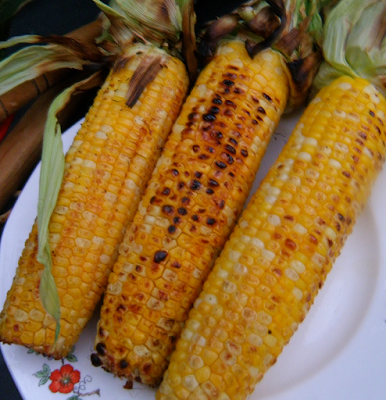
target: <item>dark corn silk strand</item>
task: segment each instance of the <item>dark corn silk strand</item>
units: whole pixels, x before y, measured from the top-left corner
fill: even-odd
[[[209,275],[184,327],[157,395],[156,400],[243,400],[254,391],[255,386],[274,363],[306,315],[342,247],[368,197],[373,183],[385,160],[386,146],[386,100],[367,80],[344,77],[337,80],[321,91],[307,108],[282,152],[248,205]]]
[[[120,255],[110,276],[99,323],[93,362],[118,375],[152,385],[159,384],[184,322],[203,282],[230,233],[243,207],[268,142],[286,105],[289,89],[288,80],[282,66],[281,56],[270,50],[264,51],[253,60],[248,55],[242,42],[235,41],[222,46],[218,54],[202,73],[186,102],[169,138],[133,221],[120,248]]]

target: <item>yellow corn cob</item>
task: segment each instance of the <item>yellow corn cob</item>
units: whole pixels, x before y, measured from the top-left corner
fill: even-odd
[[[369,195],[370,188],[385,159],[385,132],[386,100],[367,80],[342,77],[323,89],[306,110],[281,154],[247,207],[208,278],[190,314],[157,395],[157,400],[194,399],[245,399],[253,390],[268,368],[274,364],[278,356],[304,318],[331,268]]]
[[[165,140],[179,111],[188,87],[188,79],[184,65],[179,59],[169,56],[162,50],[138,44],[132,47],[116,64],[97,96],[66,157],[66,170],[56,207],[51,218],[49,228],[53,265],[52,272],[58,289],[61,306],[61,332],[55,345],[55,320],[45,312],[39,297],[39,286],[43,265],[36,261],[37,247],[37,228],[35,224],[25,246],[12,287],[8,294],[0,319],[0,341],[21,344],[59,359],[68,353],[92,314],[107,284],[107,277],[117,257],[117,246],[122,239],[126,228],[132,220],[147,181],[153,170]],[[163,66],[132,108],[126,105],[126,96],[133,73],[146,57],[161,57]]]
[[[161,380],[177,338],[203,282],[235,224],[244,204],[269,140],[276,127],[287,101],[289,93],[288,78],[282,65],[282,55],[271,50],[264,51],[251,60],[242,41],[232,41],[223,45],[217,54],[200,75],[196,84],[184,105],[142,199],[132,225],[126,234],[105,295],[95,344],[97,352],[92,358],[94,365],[103,367],[117,375],[155,385]]]

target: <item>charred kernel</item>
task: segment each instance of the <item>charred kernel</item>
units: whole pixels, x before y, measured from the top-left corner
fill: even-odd
[[[213,187],[218,187],[219,185],[220,184],[216,181],[212,179],[209,179],[208,184]]]
[[[217,114],[221,111],[220,110],[218,107],[214,106],[212,106],[209,111],[209,113],[213,114]]]
[[[225,200],[220,200],[216,202],[217,207],[221,209],[223,209],[225,206]]]
[[[203,117],[204,120],[207,121],[211,122],[216,120],[216,116],[213,114],[204,114]]]
[[[164,190],[162,192],[163,195],[169,195],[170,193],[170,189],[168,188],[164,188]]]
[[[227,167],[228,166],[224,163],[220,161],[215,161],[215,164],[218,168],[223,169]]]
[[[200,150],[200,146],[198,145],[193,145],[193,151],[195,152],[199,152]]]
[[[209,188],[206,190],[206,193],[210,195],[214,194],[214,193],[213,189]]]
[[[205,160],[209,159],[209,156],[205,154],[201,154],[197,157],[201,160]]]
[[[213,122],[206,121],[208,122],[204,122],[201,127],[202,131],[206,132],[209,131],[213,129]]]
[[[238,143],[234,138],[230,138],[229,140],[233,145],[237,146],[238,144]]]
[[[190,203],[190,198],[186,197],[183,197],[181,200],[182,204],[187,205]]]
[[[169,205],[165,205],[162,207],[162,211],[165,215],[166,214],[170,216],[174,214],[175,210],[173,206]]]
[[[198,215],[194,214],[192,217],[192,218],[194,221],[198,221],[199,219]]]
[[[230,100],[226,100],[225,103],[226,105],[230,106],[230,107],[235,109],[237,107],[235,103]]]
[[[142,272],[143,268],[141,265],[136,265],[135,269],[138,273]],[[126,307],[122,304],[118,306],[117,309],[117,310],[122,309],[124,312],[126,309]]]
[[[236,151],[234,147],[230,145],[225,145],[225,150],[226,150],[232,154],[236,154]]]
[[[340,213],[337,214],[337,215],[339,219],[340,220],[344,222],[345,220],[344,216]]]
[[[222,100],[219,98],[215,98],[211,101],[215,104],[220,105],[222,104]]]
[[[182,190],[184,188],[185,184],[184,182],[179,182],[177,186],[178,190]]]
[[[227,79],[222,82],[222,83],[227,86],[230,87],[232,87],[234,84],[234,82],[230,80]]]
[[[266,113],[263,107],[258,107],[257,110],[259,112],[265,114]]]
[[[178,269],[181,268],[181,264],[177,261],[173,261],[171,264],[171,266]]]
[[[201,188],[201,183],[199,181],[195,180],[194,179],[191,183],[190,188],[193,190],[197,190]]]
[[[154,262],[159,263],[165,260],[168,254],[167,252],[163,250],[158,250],[154,255],[154,259],[153,257]]]
[[[116,309],[117,312],[122,312],[124,314],[127,309],[125,305],[124,304],[120,304]],[[136,270],[137,272],[141,272],[142,268],[143,267],[137,266],[136,265]]]
[[[174,217],[173,219],[173,223],[177,225],[181,222],[181,218],[179,217]]]
[[[231,117],[233,116],[233,114],[231,110],[229,109],[225,109],[224,111],[224,115]]]
[[[197,113],[191,113],[188,115],[188,119],[190,120],[194,120],[194,121],[198,120],[199,116],[199,114]]]
[[[310,235],[310,239],[309,237],[311,243],[316,244],[318,243],[318,241],[316,237],[312,235]]]
[[[129,390],[133,389],[133,381],[131,378],[129,381],[128,379],[123,387],[125,389]]]
[[[122,359],[119,364],[119,367],[122,369],[124,369],[128,367],[128,364],[126,360]]]
[[[257,120],[253,119],[252,122],[254,125],[258,124]]]
[[[93,366],[98,367],[102,365],[102,361],[101,360],[97,354],[93,353],[92,355],[91,353],[91,361]]]
[[[263,96],[266,100],[271,101],[272,101],[271,97],[265,93],[263,93]]]
[[[237,79],[237,75],[233,73],[227,72],[227,73],[223,75],[223,76],[227,77],[231,79]]]
[[[296,243],[290,239],[286,239],[285,244],[285,246],[291,249],[291,250],[295,250],[297,247]]]
[[[197,179],[200,179],[202,176],[202,172],[196,171],[195,174],[194,174]]]
[[[375,113],[374,112],[370,110],[369,113],[373,118],[375,115]]]
[[[156,198],[156,196],[152,196],[150,200],[150,204],[153,204],[155,202]]]
[[[182,207],[179,207],[181,208],[177,208],[179,209],[177,210],[180,215],[187,215],[188,212],[187,212],[186,208]]]
[[[343,171],[342,173],[345,177],[350,178],[351,176],[351,174],[347,171]]]
[[[229,173],[228,175],[232,177],[233,179],[235,177],[234,173],[230,172]]]
[[[96,346],[96,350],[99,354],[103,356],[104,355],[106,354],[106,345],[103,343],[98,343]]]
[[[237,94],[244,94],[245,92],[243,89],[236,87],[233,92]]]
[[[179,171],[176,169],[172,169],[172,171],[171,172],[173,176],[178,176],[179,175]]]
[[[175,233],[176,231],[176,226],[172,225],[171,224],[168,228],[168,232],[171,234]]]
[[[252,100],[256,103],[259,103],[259,99],[254,96],[252,96]]]
[[[249,156],[248,155],[248,151],[246,149],[242,149],[241,151],[241,155],[243,155],[245,157]]]
[[[213,225],[216,221],[214,218],[208,217],[206,222],[207,222],[208,225]]]
[[[222,153],[220,156],[223,160],[229,164],[232,164],[234,161],[233,157],[227,153]]]
[[[223,138],[223,134],[219,131],[215,130],[212,130],[211,135],[213,137],[216,139],[221,139]]]

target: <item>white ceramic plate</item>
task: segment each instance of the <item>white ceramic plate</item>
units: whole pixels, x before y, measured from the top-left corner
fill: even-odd
[[[378,400],[386,398],[386,250],[383,246],[386,242],[386,195],[382,187],[386,182],[386,171],[383,171],[374,188],[372,196],[347,243],[309,314],[290,343],[256,389],[250,400]],[[130,391],[123,388],[125,382],[102,370],[91,365],[90,358],[98,315],[96,311],[94,318],[87,326],[70,357],[61,361],[50,360],[40,355],[32,354],[24,347],[4,344],[1,348],[8,367],[21,394],[25,400],[45,400],[64,399],[79,400],[84,396],[103,400],[137,398],[148,400],[154,399],[155,391],[138,384]],[[39,166],[34,172],[25,187],[7,223],[2,236],[0,256],[0,305],[2,306],[11,283],[18,260],[36,214]],[[272,140],[255,183],[254,189],[278,154],[300,115],[284,117]],[[55,393],[50,389],[61,387],[59,383],[53,384],[60,371],[80,379],[67,394]],[[64,134],[65,149],[68,148],[80,124],[78,123]],[[68,363],[71,367],[60,369]]]

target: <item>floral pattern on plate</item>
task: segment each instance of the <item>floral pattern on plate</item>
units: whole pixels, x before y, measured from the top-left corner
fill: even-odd
[[[70,363],[66,363],[66,361],[74,363],[77,362],[77,358],[74,354],[75,346],[65,359],[64,357],[61,361],[53,361],[56,363],[61,362],[61,366],[52,370],[49,364],[45,363],[43,364],[42,369],[33,374],[37,378],[39,379],[38,386],[42,386],[47,384],[50,381],[48,388],[52,393],[73,394],[66,400],[78,400],[84,396],[90,396],[95,394],[100,395],[100,389],[97,389],[91,392],[86,392],[86,384],[92,381],[91,376],[87,375],[81,380],[81,372],[73,367]],[[38,354],[33,350],[29,350],[28,353],[31,354],[33,353]]]

